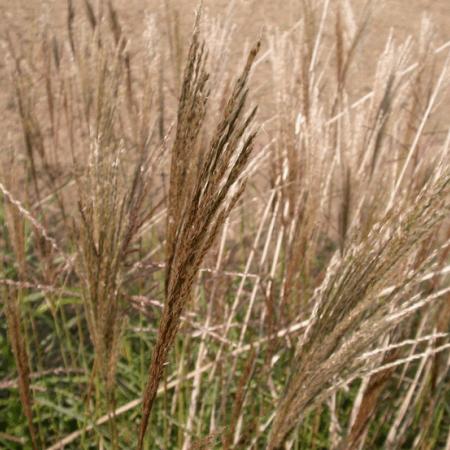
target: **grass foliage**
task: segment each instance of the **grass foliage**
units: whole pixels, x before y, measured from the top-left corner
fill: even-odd
[[[356,15],[347,1],[302,2],[302,17],[288,31],[266,30],[241,60],[229,51],[233,33],[232,19],[214,20],[198,10],[190,43],[183,39],[176,10],[165,2],[165,21],[150,17],[145,37],[127,33],[112,2],[68,1],[65,32],[40,24],[38,41],[30,45],[9,29],[3,42],[12,103],[4,115],[0,153],[0,447],[7,449],[266,449],[450,449],[448,429],[450,290],[449,283],[450,135],[440,113],[449,89],[448,46],[435,47],[431,23],[425,19],[419,35],[400,43],[390,34],[362,98],[354,84],[372,12],[371,1]]]

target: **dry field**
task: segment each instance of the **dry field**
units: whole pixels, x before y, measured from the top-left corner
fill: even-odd
[[[357,59],[356,84],[359,93],[369,89],[372,83],[377,57],[383,49],[391,28],[401,40],[411,34],[416,39],[420,31],[421,21],[424,16],[430,16],[435,27],[435,36],[434,41],[437,47],[450,41],[450,3],[446,0],[383,0],[378,3],[372,16],[370,26],[364,37],[364,44]],[[280,2],[264,0],[204,0],[205,11],[213,17],[229,17],[236,29],[229,43],[232,52],[236,58],[241,57],[244,43],[253,42],[262,34],[275,27],[281,30],[289,30],[302,18],[301,1],[289,0]],[[4,35],[8,23],[19,34],[24,41],[32,41],[37,38],[36,27],[46,21],[56,33],[64,32],[66,20],[66,5],[64,0],[0,0],[0,7],[2,14],[0,21],[0,35]],[[171,6],[177,14],[180,30],[180,39],[185,42],[190,36],[194,18],[194,12],[197,5],[196,1],[176,0],[161,1],[155,0],[119,0],[114,3],[123,23],[124,28],[137,47],[136,52],[142,52],[142,40],[148,21],[148,16],[154,14],[163,22],[167,17],[167,4]],[[357,14],[366,2],[360,0],[351,0]],[[270,102],[270,91],[261,103]],[[334,32],[326,30],[332,43]],[[0,70],[4,66],[0,61]],[[1,80],[6,80],[2,73]]]
[[[450,2],[446,0],[297,0],[204,0],[202,9],[192,0],[0,0],[0,449],[275,450],[450,449],[450,121]]]

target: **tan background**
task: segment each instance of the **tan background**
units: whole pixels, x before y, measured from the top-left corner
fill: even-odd
[[[374,37],[386,34],[391,26],[404,33],[414,33],[418,28],[422,14],[429,14],[434,20],[439,30],[439,40],[444,41],[450,39],[450,0],[383,0],[377,2],[377,8],[372,29]],[[268,24],[274,24],[288,28],[299,15],[301,0],[284,0],[280,1],[260,0],[235,0],[234,15],[239,26],[239,32],[242,37],[248,38],[256,35],[261,27]],[[1,15],[0,20],[0,27],[4,28],[5,20],[11,20],[16,23],[22,23],[24,32],[29,31],[33,21],[39,20],[43,13],[47,13],[55,23],[60,26],[65,13],[66,5],[66,0],[0,0]],[[145,20],[145,13],[164,9],[164,0],[115,0],[114,4],[127,21],[127,25],[132,29],[139,30]],[[197,4],[197,0],[171,0],[170,3],[179,11],[183,24],[188,26],[192,19],[192,14]],[[223,14],[231,2],[228,0],[204,0],[205,7],[210,10],[212,14]],[[356,9],[365,3],[365,0],[350,0]],[[82,5],[83,0],[74,0],[75,4]],[[332,5],[337,0],[331,0]],[[91,1],[96,4],[96,0]]]
[[[395,30],[396,37],[403,38],[409,34],[418,36],[422,17],[428,13],[437,28],[435,40],[437,47],[450,40],[450,0],[385,0],[376,2],[376,9],[369,30],[364,39],[362,53],[356,58],[359,62],[358,91],[363,92],[370,84],[377,55],[382,49],[391,28]],[[11,28],[20,39],[29,42],[37,39],[39,24],[47,23],[57,31],[65,32],[66,11],[67,5],[66,0],[0,0],[0,89],[4,91],[6,78],[4,58],[2,53],[5,49],[4,39],[6,30]],[[241,55],[245,41],[253,42],[257,39],[263,29],[276,26],[286,30],[301,17],[301,0],[234,0],[231,16],[236,28],[232,45],[232,53]],[[168,3],[178,12],[182,36],[189,36],[198,0],[115,0],[114,4],[119,11],[123,26],[130,34],[135,43],[142,42],[148,14],[158,13],[162,21],[165,16],[165,5]],[[205,10],[212,16],[225,14],[230,7],[230,0],[204,0]],[[357,12],[365,4],[367,0],[349,0]],[[84,7],[84,0],[73,0],[75,7],[79,10]],[[0,114],[4,109],[4,95],[0,107]],[[336,5],[338,0],[330,0],[332,5]],[[98,0],[91,0],[92,4],[97,4]],[[442,53],[443,58],[449,51],[447,51]]]

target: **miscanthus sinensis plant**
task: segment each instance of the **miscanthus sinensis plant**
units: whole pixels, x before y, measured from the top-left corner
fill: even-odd
[[[67,1],[63,31],[44,15],[34,30],[40,42],[30,44],[11,26],[2,40],[8,88],[0,148],[1,304],[0,347],[0,447],[10,449],[110,448],[169,449],[281,449],[444,448],[449,446],[447,402],[449,357],[450,135],[444,112],[448,90],[448,44],[436,46],[431,22],[425,19],[416,37],[398,43],[393,33],[376,59],[373,75],[363,71],[369,91],[360,92],[360,64],[370,27],[371,1],[355,14],[348,1],[301,2],[300,18],[284,31],[267,27],[255,46],[239,41],[234,21],[241,6],[232,2],[223,18],[213,18],[206,10],[196,15],[193,33],[187,35],[177,9],[167,0],[156,14],[146,17],[144,33],[133,30],[112,2]],[[243,58],[230,50],[237,39]]]

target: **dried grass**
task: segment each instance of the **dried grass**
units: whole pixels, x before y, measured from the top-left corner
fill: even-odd
[[[0,389],[10,392],[11,411],[23,410],[23,421],[5,432],[0,441],[56,450],[65,446],[127,448],[224,448],[228,449],[353,448],[439,448],[447,443],[445,397],[448,387],[449,263],[450,133],[444,135],[434,122],[448,90],[448,62],[439,57],[449,46],[434,47],[433,26],[425,19],[416,39],[398,43],[392,33],[377,60],[369,93],[355,101],[354,80],[373,5],[368,1],[357,16],[348,0],[300,3],[300,20],[285,32],[267,28],[261,35],[266,51],[257,57],[259,45],[245,50],[241,75],[233,82],[237,56],[231,51],[237,2],[232,2],[221,20],[198,13],[187,55],[182,18],[171,1],[148,19],[143,47],[112,2],[68,1],[64,33],[57,33],[47,20],[39,30],[40,44],[26,45],[21,36],[11,31],[4,42],[14,104],[5,116],[6,130],[0,145],[0,223],[2,311],[6,318],[11,366],[0,379]],[[248,108],[251,87],[266,110],[256,116],[256,108]],[[139,433],[134,431],[138,408],[142,408]]]
[[[176,136],[172,150],[167,222],[167,253],[165,283],[165,304],[159,326],[157,339],[150,366],[147,386],[144,393],[143,414],[140,431],[139,448],[142,448],[144,437],[152,407],[168,355],[179,327],[181,314],[191,298],[193,285],[205,255],[212,245],[231,210],[242,194],[255,133],[249,131],[256,112],[256,107],[244,118],[244,108],[248,94],[247,81],[260,44],[251,51],[244,69],[233,90],[224,110],[223,117],[217,126],[217,130],[208,148],[201,152],[201,164],[196,174],[196,153],[198,149],[198,137],[204,122],[208,95],[207,86],[208,76],[205,69],[205,46],[199,43],[198,22],[194,31],[186,66],[179,104]]]

